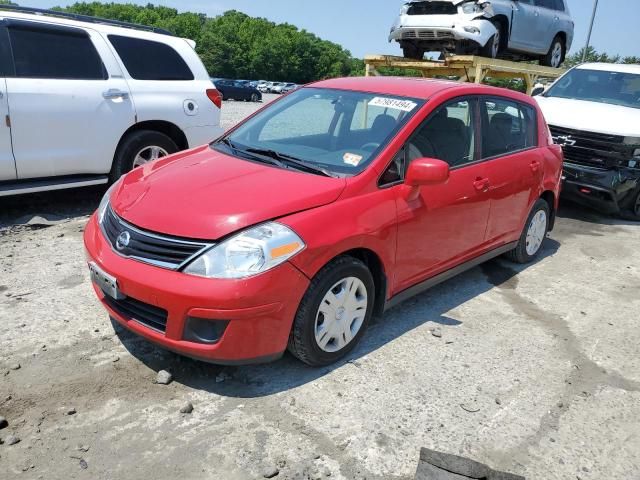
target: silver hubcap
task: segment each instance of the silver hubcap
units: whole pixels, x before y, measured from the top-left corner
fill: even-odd
[[[561,43],[557,42],[558,43],[555,43],[553,48],[551,60],[551,65],[554,67],[559,67],[561,63],[562,57],[562,47]]]
[[[324,352],[334,353],[340,351],[351,342],[361,329],[366,315],[368,304],[368,297],[367,290],[363,282],[355,277],[348,277],[336,283],[326,294],[320,304],[315,321],[315,336],[317,344]]]
[[[547,213],[543,210],[541,210],[536,213],[532,219],[527,232],[526,241],[526,250],[528,255],[531,256],[535,255],[538,251],[543,243],[547,227]]]
[[[144,148],[135,156],[133,164],[133,168],[135,168],[168,155],[168,152],[164,149],[160,147],[156,146],[149,146]]]

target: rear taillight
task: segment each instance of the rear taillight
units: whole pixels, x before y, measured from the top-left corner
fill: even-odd
[[[222,106],[222,98],[218,90],[214,89],[207,89],[206,91],[207,97],[219,108],[223,107]]]

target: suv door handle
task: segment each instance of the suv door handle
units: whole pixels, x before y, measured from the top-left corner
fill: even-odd
[[[477,191],[482,192],[487,190],[490,184],[489,179],[486,178],[482,178],[478,177],[473,183],[474,187]]]
[[[129,98],[129,94],[130,93],[115,89],[110,89],[102,94],[104,99],[116,99],[120,98],[124,100],[128,99]]]

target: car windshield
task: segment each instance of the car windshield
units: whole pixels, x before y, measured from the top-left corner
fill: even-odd
[[[255,154],[283,160],[283,156],[297,160],[335,176],[351,176],[362,172],[366,167],[420,108],[425,102],[417,99],[380,94],[317,88],[303,88],[293,92],[247,121],[230,134],[215,144],[214,148],[251,160],[250,155]]]
[[[594,102],[611,104],[640,109],[640,75],[631,73],[580,69],[574,69],[565,75],[544,94],[545,97],[553,97],[574,99]]]

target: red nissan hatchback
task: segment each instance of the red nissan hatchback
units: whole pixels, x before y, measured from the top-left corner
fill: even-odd
[[[542,114],[532,98],[507,90],[453,82],[378,77],[338,79],[318,82],[281,98],[245,120],[214,143],[145,164],[125,176],[110,189],[86,229],[84,237],[94,289],[111,316],[133,332],[168,349],[190,357],[223,364],[262,362],[279,358],[287,348],[302,361],[314,366],[332,363],[353,349],[362,337],[372,316],[454,275],[500,254],[522,264],[535,258],[553,223],[560,189],[562,158],[561,147],[554,145]]]

